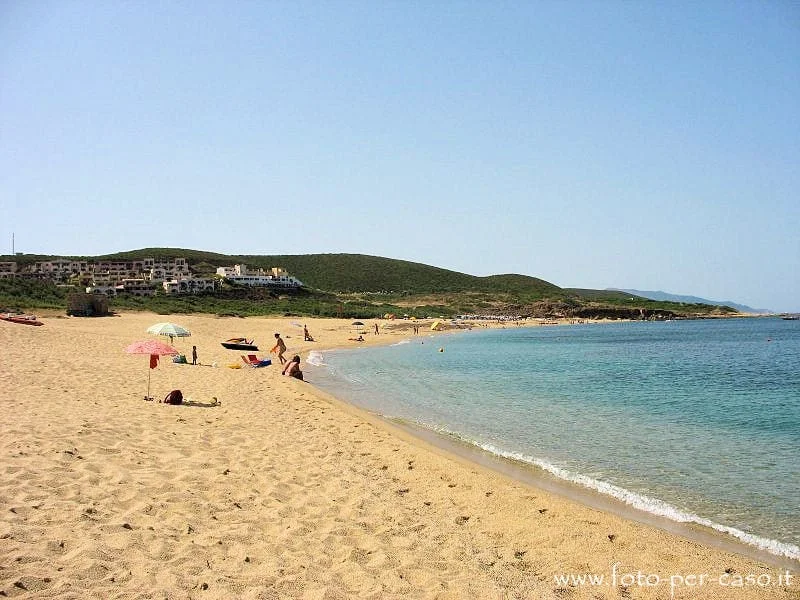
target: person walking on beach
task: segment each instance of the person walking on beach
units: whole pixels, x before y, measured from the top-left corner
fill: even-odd
[[[197,364],[197,349],[196,345],[193,345],[192,350],[192,364],[195,365]]]
[[[379,333],[379,328],[378,323],[375,323],[374,327],[375,329],[375,335],[378,335]]]
[[[284,354],[286,350],[286,346],[279,333],[275,333],[274,336],[276,339],[276,343],[270,352],[276,352],[277,350],[279,360],[281,365],[285,364],[286,360]]]

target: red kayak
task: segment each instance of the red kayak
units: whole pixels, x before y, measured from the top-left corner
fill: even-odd
[[[0,320],[4,320],[9,322],[37,326],[41,326],[45,323],[38,321],[36,317],[32,315],[28,315],[0,314]]]

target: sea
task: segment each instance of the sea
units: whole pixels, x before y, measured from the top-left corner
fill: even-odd
[[[800,322],[774,318],[735,319],[560,325],[493,329],[477,328],[453,334],[427,331],[390,346],[311,353],[305,370],[313,384],[341,399],[388,418],[439,435],[609,496],[637,509],[678,522],[697,523],[734,537],[760,550],[791,559],[800,559]]]

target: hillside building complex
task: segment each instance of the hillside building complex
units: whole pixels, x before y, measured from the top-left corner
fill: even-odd
[[[301,281],[290,275],[283,269],[278,267],[274,267],[269,270],[259,269],[255,271],[251,271],[243,264],[238,264],[231,267],[219,267],[216,274],[223,277],[233,283],[250,286],[285,288],[297,288],[303,285]]]
[[[177,257],[165,259],[146,258],[139,260],[78,261],[65,259],[21,264],[15,261],[0,262],[0,278],[26,278],[85,287],[87,292],[104,293],[110,295],[121,293],[143,296],[152,296],[160,289],[163,293],[172,295],[183,294],[211,293],[221,287],[223,279],[233,284],[284,289],[300,288],[303,283],[279,267],[249,271],[243,263],[229,267],[218,267],[216,277],[197,277],[193,275],[185,257]]]

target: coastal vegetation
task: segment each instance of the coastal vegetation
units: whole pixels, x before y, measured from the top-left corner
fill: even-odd
[[[295,291],[248,288],[225,283],[215,293],[175,296],[159,293],[152,297],[119,295],[110,299],[111,310],[148,310],[160,313],[202,313],[236,315],[297,315],[363,318],[379,317],[387,313],[425,317],[465,314],[582,318],[668,318],[718,316],[737,314],[733,308],[706,305],[655,301],[617,291],[563,288],[538,278],[515,274],[504,274],[481,277],[408,261],[356,254],[262,255],[227,255],[187,249],[149,248],[94,257],[22,255],[0,257],[0,261],[15,261],[20,264],[64,258],[90,261],[185,257],[193,273],[199,276],[209,276],[220,266],[243,263],[252,268],[282,267],[303,282],[305,287]],[[0,310],[20,310],[66,308],[66,297],[77,288],[44,281],[11,278],[0,281]]]

